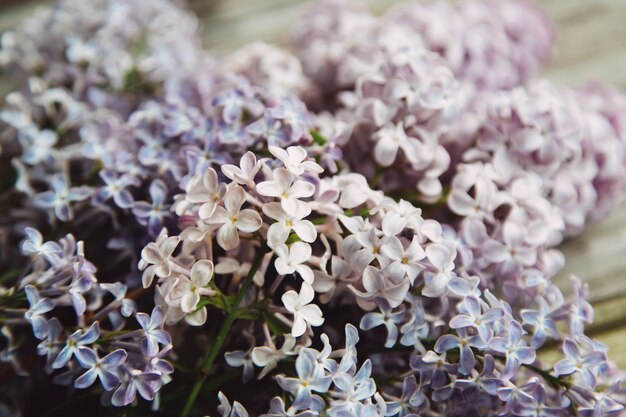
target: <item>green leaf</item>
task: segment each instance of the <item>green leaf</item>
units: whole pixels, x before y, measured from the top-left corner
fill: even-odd
[[[317,131],[311,128],[310,133],[314,142],[315,143],[321,146],[323,146],[328,143],[328,140],[322,135]]]
[[[10,281],[12,281],[19,276],[21,272],[21,268],[15,268],[7,271],[3,274],[0,277],[0,283],[4,283]]]
[[[216,295],[208,297],[203,296],[200,300],[197,305],[197,310],[201,309],[201,308],[209,305],[225,311],[229,311],[231,307],[233,300],[233,296],[225,296],[221,293],[217,293]]]
[[[322,217],[315,218],[310,221],[315,225],[322,225],[327,223],[328,221],[328,217],[326,216],[320,216]]]
[[[269,328],[274,334],[279,335],[283,335],[291,332],[291,330],[288,325],[269,312],[266,312],[263,317]]]
[[[296,242],[300,242],[301,240],[295,233],[291,233],[288,238],[285,244],[289,246],[291,244]]]
[[[241,310],[237,312],[237,317],[238,319],[251,320],[257,320],[260,318],[261,314],[258,309],[250,309],[246,308]]]
[[[124,91],[130,93],[139,93],[150,94],[154,93],[155,89],[154,85],[149,83],[145,78],[143,74],[137,67],[133,67],[125,73],[124,80]]]
[[[349,209],[344,211],[344,215],[348,217],[359,216],[364,218],[368,218],[370,215],[370,209],[367,207],[363,207],[357,211],[359,212],[355,214],[355,209]]]

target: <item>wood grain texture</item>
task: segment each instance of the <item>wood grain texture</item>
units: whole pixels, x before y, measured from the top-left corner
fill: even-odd
[[[626,14],[626,0],[536,0],[555,22],[559,33],[554,57],[540,75],[560,84],[575,86],[594,80],[626,89],[626,26],[623,21]],[[565,243],[562,248],[568,261],[566,267],[556,281],[566,289],[569,274],[576,274],[589,284],[591,299],[596,309],[596,320],[590,330],[596,336],[608,343],[614,351],[612,356],[626,369],[626,346],[623,342],[626,332],[626,205],[622,205],[602,222],[588,226],[582,235]],[[291,28],[296,19],[312,4],[313,0],[189,0],[190,6],[199,16],[203,29],[203,36],[206,46],[217,51],[225,52],[257,39],[287,45]],[[14,26],[37,5],[52,2],[48,1],[23,1],[0,11],[0,32]],[[398,1],[391,0],[367,0],[374,12],[381,12]],[[0,95],[7,90],[6,80],[0,79]]]

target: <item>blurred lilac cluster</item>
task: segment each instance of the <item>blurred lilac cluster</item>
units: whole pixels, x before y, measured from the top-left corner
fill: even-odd
[[[533,77],[549,55],[555,38],[552,24],[532,3],[523,0],[416,3],[398,5],[379,17],[354,2],[321,0],[295,26],[292,52],[259,41],[219,58],[202,49],[196,18],[166,0],[63,0],[54,9],[43,9],[1,39],[0,63],[22,83],[19,90],[8,95],[2,112],[0,206],[7,215],[0,222],[0,321],[4,338],[0,358],[21,375],[47,372],[57,384],[99,392],[104,405],[139,405],[139,397],[152,402],[152,409],[165,415],[204,415],[216,408],[223,417],[256,415],[277,416],[619,416],[626,404],[622,372],[608,359],[606,346],[584,334],[594,317],[585,286],[573,277],[570,297],[552,282],[566,261],[556,246],[620,204],[626,192],[626,178],[620,173],[626,159],[625,95],[601,85],[569,90]],[[25,368],[20,356],[31,347],[45,360]],[[558,361],[545,361],[542,352],[560,346]],[[36,338],[16,337],[27,326]]]

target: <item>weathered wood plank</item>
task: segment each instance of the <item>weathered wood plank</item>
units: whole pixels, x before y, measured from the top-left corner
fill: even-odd
[[[622,205],[605,220],[597,224],[589,225],[583,234],[567,242],[562,246],[567,262],[564,270],[558,275],[557,282],[561,287],[567,288],[568,277],[572,274],[577,275],[589,285],[591,302],[597,303],[626,295],[626,243],[626,205]],[[619,312],[626,318],[626,308]]]

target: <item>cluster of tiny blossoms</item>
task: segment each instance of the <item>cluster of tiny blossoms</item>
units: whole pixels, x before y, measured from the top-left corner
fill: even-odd
[[[566,261],[556,246],[611,210],[625,196],[626,126],[619,115],[626,109],[626,96],[603,86],[569,90],[532,77],[550,54],[555,35],[550,21],[527,0],[472,0],[460,3],[400,4],[380,17],[349,1],[320,0],[296,26],[293,37],[294,52],[257,42],[218,59],[201,48],[195,17],[169,1],[63,0],[53,9],[41,10],[15,31],[2,35],[0,63],[23,83],[0,110],[0,206],[8,215],[0,221],[0,360],[24,379],[45,371],[53,383],[69,387],[66,411],[82,401],[74,389],[98,394],[104,406],[142,406],[142,398],[163,415],[197,415],[298,417],[489,416],[620,416],[626,404],[622,373],[609,359],[606,346],[584,334],[594,315],[584,286],[574,277],[570,297],[552,282]],[[542,351],[560,346],[561,357],[553,362],[542,361]],[[16,401],[6,406],[32,413],[39,408]],[[42,357],[35,365],[24,360],[30,349]],[[28,387],[11,386],[17,397],[28,395]]]
[[[81,389],[89,388],[97,379],[104,390],[103,396],[115,406],[124,406],[134,402],[138,394],[148,400],[154,400],[161,386],[169,382],[174,368],[164,359],[172,347],[170,336],[163,328],[164,316],[162,309],[156,306],[150,315],[136,311],[136,303],[127,292],[127,287],[120,282],[107,283],[99,282],[96,267],[84,257],[84,241],[76,242],[71,233],[58,241],[45,242],[37,229],[25,228],[26,237],[21,246],[22,253],[30,258],[29,272],[14,286],[2,289],[8,320],[2,329],[5,335],[11,335],[11,322],[22,317],[31,325],[34,336],[38,339],[37,354],[45,358],[45,372],[55,374],[55,383]],[[3,360],[11,362],[19,374],[27,374],[20,365],[11,337],[4,351]],[[21,294],[26,296],[28,308],[21,308]],[[132,317],[137,324],[126,323]]]

